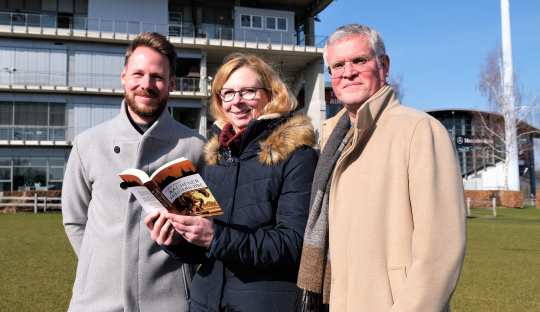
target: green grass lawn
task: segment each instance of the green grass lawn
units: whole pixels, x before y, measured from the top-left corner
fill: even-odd
[[[497,210],[497,218],[491,217],[491,210],[472,209],[473,218],[468,218],[468,247],[464,266],[460,280],[452,302],[453,311],[488,311],[492,312],[501,311],[540,311],[540,210],[534,208],[520,209],[506,209],[502,208]]]
[[[25,213],[16,214],[0,214],[0,311],[6,312],[33,311],[66,311],[71,294],[71,290],[75,272],[76,258],[65,235],[62,225],[60,213],[41,213],[37,214]]]
[[[499,209],[497,218],[492,218],[489,210],[472,209],[473,218],[468,219],[468,250],[461,278],[452,303],[453,311],[540,311],[540,210],[530,208],[526,209]],[[65,311],[69,301],[76,263],[76,259],[66,238],[61,223],[61,215],[57,213],[36,214],[20,213],[16,214],[0,214],[0,312],[21,311]]]

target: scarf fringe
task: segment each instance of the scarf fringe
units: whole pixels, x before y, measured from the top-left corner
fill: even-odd
[[[296,312],[329,312],[329,306],[323,303],[323,297],[321,294],[305,290],[302,290],[297,301]]]

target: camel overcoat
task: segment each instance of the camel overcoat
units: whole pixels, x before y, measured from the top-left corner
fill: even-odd
[[[67,164],[62,193],[62,205],[63,221],[67,235],[78,258],[76,276],[69,311],[161,311],[187,311],[187,305],[182,270],[183,263],[171,258],[151,239],[143,221],[144,217],[141,207],[128,190],[121,190],[118,173],[127,168],[138,168],[150,174],[161,165],[179,157],[185,157],[198,164],[204,142],[202,138],[192,130],[175,121],[166,110],[143,135],[132,126],[123,103],[121,113],[114,118],[82,133],[76,138]]]
[[[331,181],[329,209],[329,243],[331,267],[331,284],[330,307],[333,312],[358,311],[438,312],[447,310],[449,300],[458,280],[465,252],[466,234],[463,188],[454,149],[447,131],[437,120],[425,113],[401,106],[391,87],[385,86],[364,103],[359,109],[352,125],[352,142],[345,150],[336,164]],[[345,113],[344,109],[335,117],[327,121],[324,127],[322,141],[326,140],[340,117]]]

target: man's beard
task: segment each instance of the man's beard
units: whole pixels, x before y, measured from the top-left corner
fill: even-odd
[[[150,105],[140,105],[135,102],[135,96],[144,96],[149,97],[153,99],[157,99],[158,95],[155,91],[151,90],[146,91],[142,90],[138,90],[129,96],[125,96],[125,100],[130,110],[135,114],[141,117],[148,118],[153,118],[157,119],[162,112],[165,107],[167,103],[167,98],[163,99],[156,105],[148,106]]]

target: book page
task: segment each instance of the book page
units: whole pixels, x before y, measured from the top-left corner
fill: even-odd
[[[144,171],[137,169],[130,168],[125,170],[118,174],[121,179],[125,182],[126,187],[137,186],[143,185],[143,184],[149,180],[148,176]]]
[[[156,198],[148,189],[147,187],[143,186],[136,186],[128,188],[128,189],[135,197],[142,207],[145,212],[147,213],[164,208],[163,206]]]

